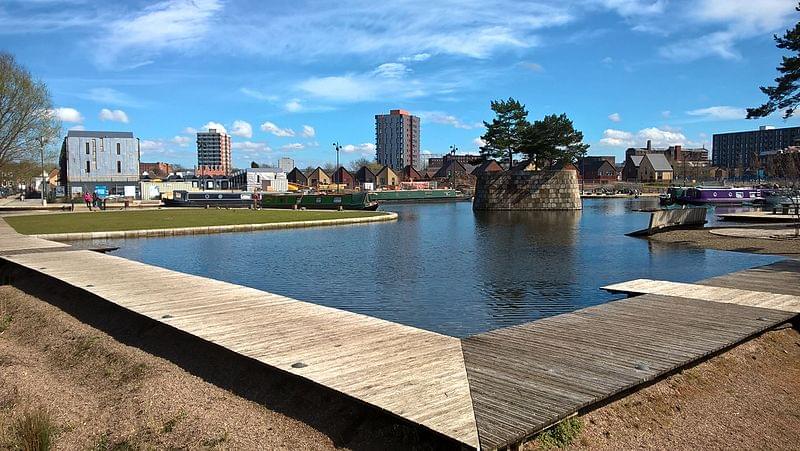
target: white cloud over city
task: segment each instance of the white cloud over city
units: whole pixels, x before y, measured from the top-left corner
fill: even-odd
[[[129,119],[126,112],[122,110],[117,109],[111,110],[107,108],[102,108],[99,114],[99,119],[102,121],[108,121],[124,123],[128,123]]]

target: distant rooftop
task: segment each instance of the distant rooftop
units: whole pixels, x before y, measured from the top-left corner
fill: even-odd
[[[77,137],[100,138],[134,138],[133,133],[131,132],[98,131],[73,130],[69,130],[66,137]]]

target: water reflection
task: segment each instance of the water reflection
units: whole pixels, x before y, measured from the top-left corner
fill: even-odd
[[[115,255],[195,274],[212,277],[308,301],[370,315],[452,335],[465,336],[605,302],[615,297],[599,290],[602,285],[641,277],[693,281],[773,261],[772,257],[691,249],[626,237],[624,233],[645,227],[650,215],[632,211],[648,207],[652,200],[603,199],[586,201],[582,212],[473,212],[469,203],[418,205],[392,205],[387,208],[400,214],[398,222],[342,227],[107,241],[103,244],[122,248]]]

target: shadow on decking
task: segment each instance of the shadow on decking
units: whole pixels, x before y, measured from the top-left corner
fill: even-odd
[[[276,369],[267,365],[120,307],[97,296],[50,277],[8,262],[0,262],[0,280],[53,305],[81,321],[108,334],[121,343],[138,348],[169,361],[210,383],[273,410],[306,423],[330,437],[336,446],[356,450],[389,449],[461,449],[460,444],[436,433],[418,426],[329,388]]]

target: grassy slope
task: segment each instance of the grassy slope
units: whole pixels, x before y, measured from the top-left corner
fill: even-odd
[[[265,210],[256,211],[243,209],[224,210],[208,209],[167,209],[163,210],[151,210],[57,214],[14,216],[5,217],[6,222],[21,234],[38,234],[154,229],[212,226],[242,224],[256,224],[352,218],[383,214],[374,212]]]

